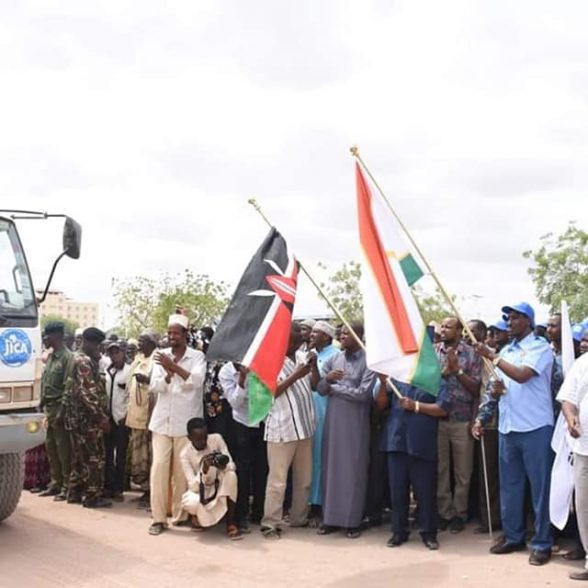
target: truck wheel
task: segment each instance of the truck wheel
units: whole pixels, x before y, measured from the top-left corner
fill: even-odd
[[[10,516],[15,509],[18,503],[23,485],[24,473],[24,460],[22,455],[16,454],[0,454],[0,521]]]

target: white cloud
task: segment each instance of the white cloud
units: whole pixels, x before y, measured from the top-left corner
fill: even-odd
[[[310,269],[320,260],[334,265],[359,256],[355,227],[353,162],[347,148],[358,141],[367,162],[450,290],[466,298],[463,311],[492,319],[504,301],[534,296],[521,252],[536,245],[542,233],[562,230],[571,218],[586,224],[588,122],[586,116],[588,44],[583,27],[588,10],[580,0],[557,6],[549,2],[418,1],[329,3],[322,1],[187,1],[49,2],[38,0],[4,4],[0,9],[0,71],[3,81],[0,115],[0,186],[5,207],[65,212],[79,219],[84,229],[83,258],[77,262],[64,262],[54,283],[73,297],[109,303],[111,277],[191,268],[234,283],[267,229],[245,201],[255,195]],[[56,223],[22,224],[22,233],[37,285],[42,283],[60,243]],[[305,286],[296,311],[318,308],[318,298]]]

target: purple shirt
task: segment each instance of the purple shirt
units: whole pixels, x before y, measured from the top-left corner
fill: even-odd
[[[473,420],[477,409],[477,403],[474,409],[474,403],[477,399],[477,394],[471,394],[463,385],[456,374],[451,374],[443,378],[446,384],[451,402],[451,407],[447,419],[451,422],[467,422]],[[481,380],[482,366],[481,359],[475,352],[472,347],[461,341],[456,348],[458,360],[459,369],[463,370],[465,374],[479,381]],[[435,349],[442,371],[447,365],[447,351],[442,343],[435,344]]]

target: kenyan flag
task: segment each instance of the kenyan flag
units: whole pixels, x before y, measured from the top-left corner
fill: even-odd
[[[288,250],[287,243],[278,231],[272,227],[269,233],[247,267],[207,351],[207,359],[229,361],[241,364],[249,368],[248,386],[249,400],[249,422],[254,425],[264,419],[271,407],[273,395],[276,389],[278,376],[282,368],[287,348],[297,287],[298,263]]]

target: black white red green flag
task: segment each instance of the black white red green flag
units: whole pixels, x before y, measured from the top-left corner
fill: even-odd
[[[286,241],[273,226],[269,233],[249,263],[240,281],[207,351],[207,359],[230,361],[242,364],[250,370],[248,381],[249,405],[249,423],[254,424],[264,419],[271,407],[273,395],[276,389],[278,376],[282,368],[287,349],[296,294],[298,273],[298,263],[288,250]]]

